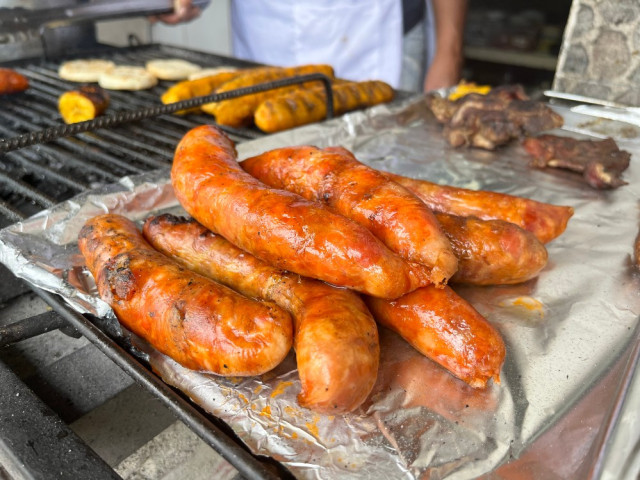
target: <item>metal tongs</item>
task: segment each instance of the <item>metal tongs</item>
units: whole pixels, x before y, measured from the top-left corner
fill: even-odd
[[[174,12],[174,0],[99,0],[97,1],[64,7],[58,7],[32,10],[20,7],[16,8],[0,8],[0,32],[7,33],[33,28],[37,29],[54,22],[73,22],[102,20],[138,16],[148,16]],[[202,9],[209,5],[210,0],[193,0],[193,5]]]
[[[580,105],[571,107],[571,111],[590,116],[628,123],[635,126],[640,127],[640,108],[629,106],[615,102],[574,94],[548,90],[543,93],[548,97],[580,103]]]

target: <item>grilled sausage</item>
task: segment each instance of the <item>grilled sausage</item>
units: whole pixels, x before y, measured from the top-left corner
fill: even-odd
[[[365,228],[317,203],[308,201],[293,193],[269,188],[242,170],[236,160],[234,144],[216,127],[204,125],[193,129],[184,136],[177,148],[171,173],[172,184],[177,198],[188,213],[207,228],[221,235],[238,247],[275,266],[301,275],[320,279],[335,285],[347,287],[379,297],[396,298],[420,286],[429,284],[429,273],[425,267],[407,262],[390,251]]]
[[[305,84],[271,90],[213,103],[202,105],[202,111],[214,115],[218,124],[233,127],[247,126],[252,124],[255,111],[259,104],[267,99],[295,89],[317,84],[317,82],[310,82]],[[216,89],[216,93],[222,93],[240,88],[252,86],[289,77],[314,73],[322,73],[333,79],[334,74],[331,65],[305,65],[296,67],[284,68],[273,67],[256,72],[239,76]]]
[[[475,388],[483,388],[491,377],[497,382],[505,355],[505,345],[498,331],[479,313],[467,302],[456,294],[450,287],[438,288],[428,286],[416,290],[396,300],[388,300],[365,297],[365,302],[378,322],[396,332],[421,353],[442,366],[456,376]]]
[[[257,127],[263,131],[269,133],[280,131],[322,120],[326,117],[326,93],[323,86],[304,89],[300,89],[265,100],[257,108],[254,115],[254,121]],[[394,95],[392,87],[381,81],[368,81],[364,82],[346,82],[332,85],[334,114],[339,115],[349,111],[391,101]]]
[[[433,211],[462,216],[475,216],[482,219],[497,219],[511,222],[533,233],[544,245],[563,233],[574,211],[572,207],[566,206],[559,206],[501,193],[488,191],[478,191],[450,186],[440,185],[423,180],[413,179],[390,173],[385,173],[390,178],[414,193],[418,197]]]
[[[500,220],[482,220],[476,217],[461,217],[437,212],[436,217],[447,236],[458,259],[458,270],[452,278],[451,282],[479,285],[500,285],[520,283],[535,277],[546,265],[548,257],[547,249],[533,234],[511,223]]]
[[[0,68],[0,95],[18,93],[26,90],[29,86],[29,82],[28,78],[14,70],[6,68]]]
[[[319,149],[311,146],[276,149],[248,159],[241,163],[243,169],[266,184],[275,188],[285,188],[308,199],[323,202],[335,211],[352,219],[367,228],[392,250],[411,261],[420,263],[431,268],[431,279],[434,284],[444,284],[457,270],[457,260],[446,238],[432,212],[414,195],[379,172],[361,163],[349,152],[342,148]]]
[[[276,367],[288,353],[292,344],[292,322],[289,314],[273,303],[251,300],[209,279],[189,271],[155,250],[145,241],[133,222],[119,215],[107,214],[91,218],[80,231],[79,247],[89,269],[95,279],[101,298],[109,304],[124,327],[146,340],[158,350],[189,369],[208,371],[221,375],[245,376],[262,374]]]
[[[209,231],[195,221],[168,215],[147,218],[143,228],[143,235],[154,247],[191,269],[246,295],[272,301],[291,313],[295,325],[294,345],[302,390],[298,397],[300,405],[322,413],[335,414],[350,412],[364,402],[376,382],[379,359],[379,344],[376,324],[360,297],[354,292],[329,286],[322,282],[277,269],[234,246],[220,236]]]
[[[229,71],[227,72],[221,72],[217,74],[192,80],[186,80],[177,83],[165,91],[160,98],[164,105],[178,102],[201,96],[209,95],[216,89],[227,82],[241,74],[239,71]],[[175,113],[182,114],[200,111],[200,106],[195,108],[186,110],[181,110]]]

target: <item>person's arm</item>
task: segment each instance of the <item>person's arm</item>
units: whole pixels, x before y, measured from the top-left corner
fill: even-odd
[[[459,82],[463,58],[463,44],[464,30],[468,1],[464,0],[431,0],[435,19],[436,41],[434,58],[427,72],[424,83],[424,91],[455,85]]]
[[[174,10],[172,13],[150,17],[150,21],[154,23],[157,21],[171,25],[187,22],[196,18],[200,15],[201,11],[200,9],[192,4],[192,0],[174,0]]]

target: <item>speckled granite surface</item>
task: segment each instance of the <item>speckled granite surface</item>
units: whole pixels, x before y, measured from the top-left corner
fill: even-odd
[[[554,90],[615,102],[631,106],[640,106],[640,2],[636,0],[574,0],[568,21],[553,86]]]

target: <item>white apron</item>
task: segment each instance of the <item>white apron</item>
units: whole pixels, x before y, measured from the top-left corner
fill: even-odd
[[[231,9],[233,53],[236,57],[272,65],[287,66],[317,63],[326,63],[333,66],[338,77],[353,80],[381,79],[396,88],[399,84],[402,61],[402,22],[401,1],[394,0],[233,0]]]

